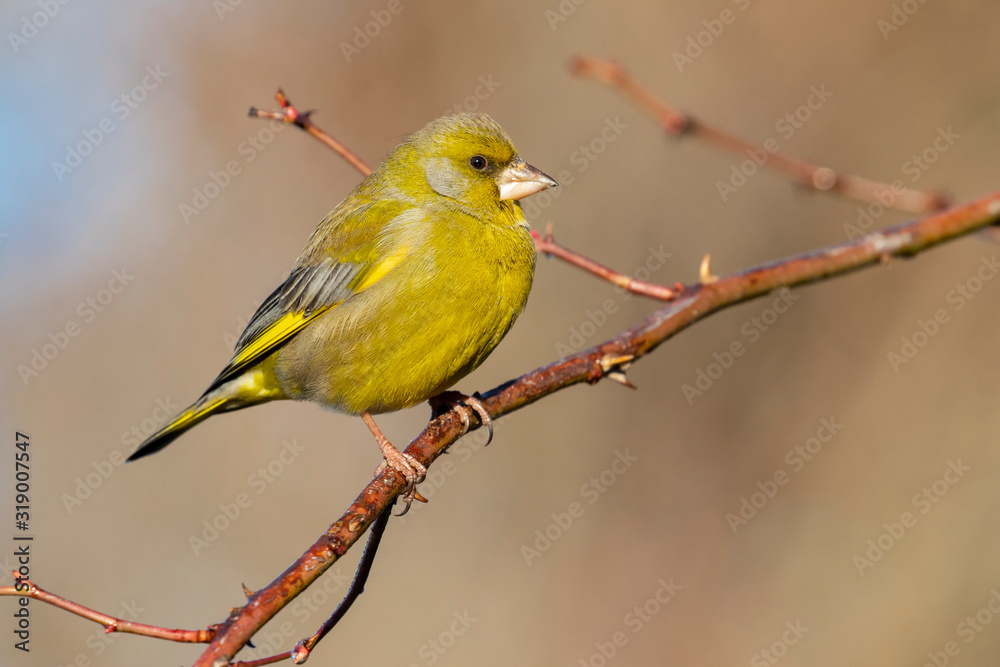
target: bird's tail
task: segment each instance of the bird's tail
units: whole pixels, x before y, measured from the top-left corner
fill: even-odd
[[[201,398],[144,441],[140,446],[126,461],[130,462],[160,451],[189,429],[216,413],[236,407],[227,405],[231,399],[212,393]]]
[[[215,384],[192,405],[183,411],[170,422],[146,439],[126,461],[133,461],[157,452],[164,448],[189,429],[215,414],[244,408],[253,405],[286,397],[268,370],[258,366],[220,384]]]

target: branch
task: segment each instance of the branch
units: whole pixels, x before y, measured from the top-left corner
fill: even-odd
[[[628,366],[695,322],[725,308],[757,298],[783,287],[792,287],[844,275],[883,262],[892,257],[908,257],[1000,221],[1000,192],[975,202],[916,221],[881,230],[855,240],[775,262],[685,288],[674,295],[675,301],[609,341],[534,370],[482,395],[482,403],[494,419],[524,407],[553,393],[582,382],[594,383],[605,377],[628,383],[624,375]],[[387,468],[367,486],[346,512],[300,558],[219,627],[217,635],[195,665],[209,667],[230,660],[253,634],[346,553],[378,516],[383,515],[406,486],[402,475]],[[462,416],[455,408],[431,420],[423,432],[405,450],[427,467],[470,428],[478,428],[482,421],[472,409]],[[703,275],[711,275],[703,265]]]
[[[547,229],[544,236],[531,229],[531,233],[537,251],[548,256],[554,256],[597,276],[630,292],[665,301],[673,300],[683,287],[677,284],[677,291],[662,286],[640,280],[616,272],[574,252],[555,242],[550,229]]]
[[[364,591],[380,542],[391,514],[386,510],[373,524],[368,541],[350,588],[342,601],[333,613],[313,635],[298,642],[292,650],[262,659],[252,661],[235,663],[231,667],[259,667],[291,658],[295,664],[305,663],[314,647],[334,628]]]
[[[918,221],[895,226],[851,241],[687,287],[674,295],[675,302],[653,313],[641,322],[608,341],[535,370],[486,393],[481,401],[493,419],[508,414],[555,392],[582,382],[595,383],[605,376],[627,383],[624,373],[630,365],[685,328],[719,310],[765,295],[778,288],[802,285],[842,275],[886,261],[889,257],[911,257],[925,250],[1000,221],[1000,192],[980,200]],[[195,665],[208,667],[231,659],[256,631],[340,558],[363,534],[377,516],[383,515],[406,486],[403,476],[387,468],[368,485],[343,516],[280,576],[253,596],[245,608],[234,611]],[[405,451],[428,466],[469,429],[481,426],[479,415],[470,410],[462,417],[455,408],[431,420],[424,430]],[[711,275],[703,265],[703,275]]]
[[[908,258],[926,250],[1000,222],[1000,191],[980,200],[913,222],[905,223],[847,242],[717,278],[711,275],[705,262],[702,267],[703,282],[687,287],[680,286],[668,296],[674,301],[610,340],[537,369],[487,392],[480,401],[493,419],[525,407],[553,393],[582,382],[595,383],[605,377],[628,384],[625,373],[629,366],[681,331],[718,311],[763,296],[781,287],[792,287],[837,277],[887,261],[891,257]],[[116,619],[52,595],[29,583],[28,591],[16,591],[17,586],[0,589],[0,593],[42,600],[104,625],[108,632],[129,632],[179,641],[211,642],[194,665],[206,667],[227,664],[261,627],[344,555],[376,520],[380,526],[374,530],[351,591],[337,610],[315,635],[297,644],[292,651],[244,664],[262,665],[293,657],[300,663],[308,657],[309,650],[334,626],[361,592],[392,504],[406,486],[404,477],[386,466],[344,513],[304,554],[267,586],[251,594],[245,607],[233,609],[225,622],[199,631],[171,630]],[[458,406],[432,419],[405,451],[428,467],[468,430],[481,426],[481,417],[471,409]],[[343,156],[354,155],[299,114],[286,111],[293,108],[282,95],[282,116],[332,146]],[[558,249],[547,235],[540,246],[555,255]],[[607,270],[593,262],[585,268],[605,278]],[[361,170],[365,164],[354,156],[352,163]],[[646,289],[640,285],[629,283],[632,288]]]
[[[622,66],[617,63],[580,55],[572,59],[571,70],[575,75],[592,79],[617,90],[653,117],[669,135],[678,136],[690,134],[744,159],[749,155],[766,155],[764,165],[784,174],[805,187],[822,191],[834,191],[851,198],[869,203],[877,201],[892,208],[912,213],[926,213],[944,209],[950,204],[943,194],[910,189],[898,184],[891,185],[844,173],[839,174],[827,167],[820,166],[750,142],[691,117],[659,99],[630,76]]]
[[[138,623],[114,617],[94,610],[44,590],[27,579],[23,578],[15,571],[15,585],[0,588],[0,596],[9,596],[24,597],[37,600],[67,611],[104,626],[106,634],[117,632],[128,633],[185,643],[207,643],[212,640],[219,626],[214,625],[202,630],[192,630],[170,629]]]
[[[250,117],[278,120],[295,125],[322,142],[336,152],[366,177],[371,173],[371,168],[355,154],[342,144],[312,123],[311,118],[313,111],[299,112],[291,103],[280,88],[276,94],[276,99],[281,107],[281,111],[266,111],[251,107],[248,113]]]

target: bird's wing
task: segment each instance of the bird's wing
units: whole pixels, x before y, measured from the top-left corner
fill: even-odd
[[[382,232],[401,216],[415,212],[413,205],[395,200],[383,200],[363,204],[348,210],[341,207],[319,226],[290,275],[258,308],[237,343],[233,358],[208,389],[206,393],[235,377],[248,367],[260,361],[290,339],[316,317],[375,284],[402,260],[410,250],[407,245],[388,243]]]

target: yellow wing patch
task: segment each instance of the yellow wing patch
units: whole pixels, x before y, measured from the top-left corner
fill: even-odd
[[[322,308],[307,315],[303,312],[297,312],[287,313],[270,325],[235,355],[229,366],[242,366],[260,357],[284,341],[298,331],[314,318],[326,310],[328,308]]]
[[[236,375],[238,371],[259,360],[286,341],[304,327],[311,321],[331,308],[339,304],[340,302],[309,312],[308,316],[304,311],[287,313],[271,324],[239,351],[230,362],[213,385],[217,385],[222,380],[230,378]]]
[[[343,303],[342,299],[333,303],[326,304],[309,312],[299,310],[285,313],[261,331],[238,350],[233,358],[212,384],[210,390],[235,377],[247,367],[260,361],[290,339],[314,319],[331,309]],[[410,252],[410,247],[403,246],[396,249],[384,259],[374,264],[370,269],[357,276],[358,283],[349,286],[351,295],[362,292],[374,285],[402,262]]]
[[[359,292],[364,291],[379,281],[406,258],[410,251],[410,247],[401,247],[376,265],[363,278],[362,282],[357,286],[356,291]]]

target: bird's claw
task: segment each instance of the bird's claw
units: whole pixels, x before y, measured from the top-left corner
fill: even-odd
[[[474,410],[480,418],[482,425],[487,429],[488,437],[485,447],[492,441],[494,432],[492,417],[482,400],[482,396],[477,392],[471,396],[455,391],[445,391],[430,400],[434,416],[440,415],[446,409],[463,405]],[[462,410],[457,410],[464,427],[463,434],[468,431],[470,424],[468,413]]]
[[[428,502],[417,490],[417,485],[425,480],[427,471],[426,467],[412,455],[395,450],[395,454],[387,453],[383,461],[376,470],[376,476],[388,468],[400,473],[406,479],[406,486],[401,498],[404,504],[403,511],[396,516],[401,516],[407,513],[413,501]]]

